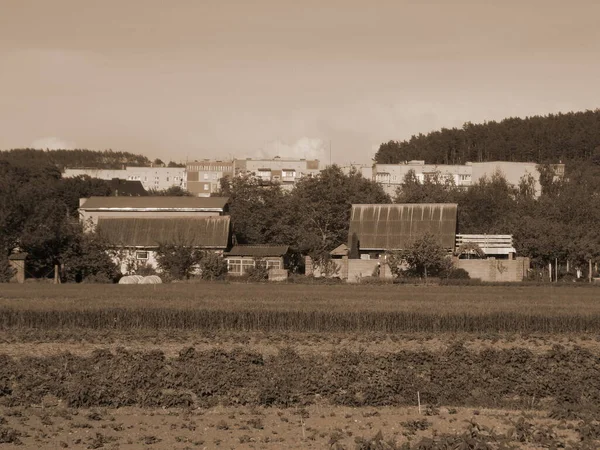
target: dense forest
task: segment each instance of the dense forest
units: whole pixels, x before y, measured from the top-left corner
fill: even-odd
[[[416,135],[405,141],[390,141],[381,145],[374,158],[377,163],[394,164],[412,160],[423,160],[431,164],[463,164],[467,162],[501,161],[536,162],[541,164],[577,161],[589,161],[600,165],[600,108],[592,111],[552,114],[545,116],[536,116],[524,118],[508,118],[499,122],[492,121],[481,124],[465,123],[462,128],[443,129],[425,134]]]
[[[13,150],[0,151],[0,160],[5,160],[17,164],[53,165],[61,170],[65,168],[86,168],[109,169],[118,169],[124,166],[150,166],[151,162],[146,156],[133,154],[126,152],[107,150],[103,151],[96,151],[83,149],[69,150],[51,150],[21,149],[11,149]]]

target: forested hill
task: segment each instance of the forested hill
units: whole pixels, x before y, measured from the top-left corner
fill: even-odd
[[[465,123],[462,128],[443,129],[426,134],[421,134],[403,142],[391,141],[381,145],[374,158],[377,163],[398,163],[411,160],[423,160],[431,164],[463,164],[467,162],[494,161],[523,161],[543,163],[578,161],[591,161],[600,165],[600,109],[590,111],[523,118],[510,118],[497,122],[493,121],[480,124]]]
[[[0,151],[0,160],[7,160],[15,164],[24,165],[30,165],[34,164],[38,165],[53,164],[61,169],[68,168],[83,168],[116,169],[120,168],[124,165],[129,166],[149,166],[152,162],[145,156],[124,152],[108,150],[102,151],[97,151],[81,149],[71,150],[50,150],[50,151],[31,149],[11,149],[13,150]]]

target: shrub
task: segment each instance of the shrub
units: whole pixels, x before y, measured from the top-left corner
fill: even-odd
[[[201,251],[190,246],[179,244],[160,244],[157,250],[157,263],[162,272],[169,274],[174,279],[189,279],[193,274],[204,255]]]
[[[255,266],[249,268],[246,272],[249,281],[264,281],[268,279],[268,269],[266,265],[265,261],[259,260],[255,260]]]
[[[446,278],[453,279],[470,279],[470,275],[469,274],[465,269],[459,268],[451,268],[446,274]]]
[[[227,264],[223,257],[213,252],[205,252],[202,257],[200,263],[201,274],[201,278],[205,280],[214,280],[221,279],[225,278],[228,272]]]
[[[1,260],[0,258],[0,283],[2,283],[9,282],[16,272],[14,268],[10,266],[8,259],[6,259],[2,258]]]

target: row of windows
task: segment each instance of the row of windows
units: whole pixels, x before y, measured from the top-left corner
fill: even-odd
[[[234,274],[242,274],[247,272],[251,268],[256,267],[256,261],[252,259],[227,259],[228,272]],[[267,260],[258,262],[265,264],[267,269],[281,269],[281,260]]]
[[[197,166],[189,166],[188,171],[214,171],[219,172],[230,171],[234,170],[232,166],[226,166],[222,165],[218,166],[204,165],[201,165]]]

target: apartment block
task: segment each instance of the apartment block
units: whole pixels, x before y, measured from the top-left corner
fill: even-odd
[[[195,161],[187,163],[186,168],[187,176],[186,180],[187,190],[196,196],[203,197],[207,197],[219,191],[221,178],[234,176],[234,161],[219,161],[203,160],[201,161]]]
[[[529,176],[533,177],[536,196],[541,195],[540,174],[538,168],[538,164],[530,162],[512,162],[502,161],[467,163],[463,165],[441,165],[427,164],[423,161],[410,161],[400,164],[373,164],[373,179],[382,186],[389,195],[394,195],[397,188],[403,184],[405,177],[410,170],[414,171],[417,180],[422,183],[428,180],[436,179],[442,182],[447,181],[454,183],[457,187],[467,187],[485,177],[490,178],[496,173],[500,173],[512,186],[517,186],[522,179]],[[564,174],[564,164],[552,164],[556,178],[562,178]]]
[[[63,177],[74,177],[84,175],[109,181],[116,178],[119,179],[133,181],[140,181],[146,190],[162,190],[177,186],[185,189],[185,168],[161,167],[128,167],[121,169],[65,169]]]
[[[320,160],[291,159],[276,157],[271,159],[253,159],[251,158],[234,160],[234,170],[235,174],[252,174],[265,182],[274,183],[279,183],[285,189],[291,189],[297,181],[304,177],[317,175],[320,171]]]

